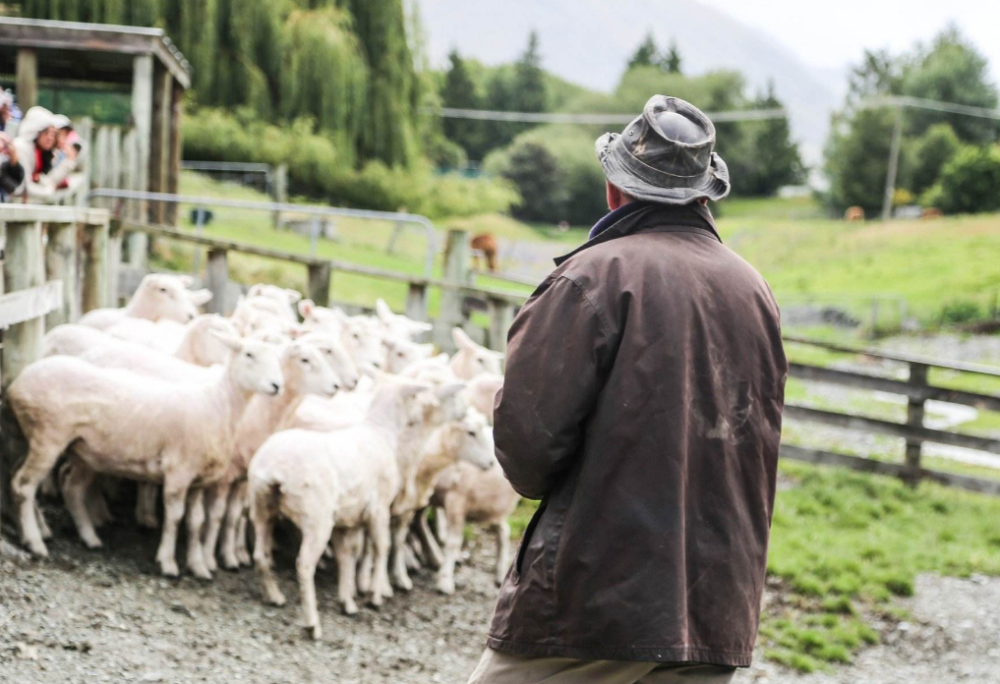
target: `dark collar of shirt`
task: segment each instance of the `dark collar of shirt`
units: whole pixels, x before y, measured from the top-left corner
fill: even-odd
[[[633,201],[619,207],[615,210],[611,211],[598,221],[591,229],[589,233],[588,239],[592,240],[608,228],[616,223],[623,218],[647,206],[647,202],[637,201]]]

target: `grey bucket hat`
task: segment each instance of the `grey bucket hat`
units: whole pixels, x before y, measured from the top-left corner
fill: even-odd
[[[731,189],[728,167],[720,156],[714,152],[716,134],[714,124],[698,108],[679,98],[655,95],[645,105],[643,113],[629,124],[621,134],[606,133],[595,142],[596,151],[608,181],[636,199],[668,204],[685,204],[704,197],[714,201],[726,197]]]

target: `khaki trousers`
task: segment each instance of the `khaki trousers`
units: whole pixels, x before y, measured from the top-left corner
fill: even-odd
[[[710,665],[678,665],[649,662],[639,662],[600,660],[593,661],[546,657],[534,658],[510,655],[487,648],[484,653],[468,684],[729,684],[735,675],[735,668]]]

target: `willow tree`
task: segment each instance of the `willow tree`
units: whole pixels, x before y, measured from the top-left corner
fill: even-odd
[[[215,18],[216,49],[212,63],[199,65],[212,71],[208,92],[198,92],[204,103],[228,107],[249,105],[266,119],[272,115],[274,105],[278,100],[278,86],[283,38],[280,13],[273,3],[257,0],[217,0]]]
[[[354,18],[355,30],[363,46],[369,67],[366,116],[358,143],[359,158],[379,160],[389,165],[408,165],[418,154],[415,132],[416,128],[418,92],[413,59],[407,40],[406,25],[402,0],[347,0],[346,4]]]
[[[211,102],[212,82],[214,71],[211,67],[215,59],[217,47],[216,24],[217,0],[163,0],[161,7],[167,33],[192,65],[192,82],[199,101]]]
[[[332,134],[337,140],[352,146],[359,139],[366,116],[365,105],[368,75],[368,67],[360,44],[354,33],[349,15],[333,7],[316,10],[298,10],[291,13],[285,25],[286,40],[281,72],[281,113],[290,118],[305,115],[313,116],[319,129]]]

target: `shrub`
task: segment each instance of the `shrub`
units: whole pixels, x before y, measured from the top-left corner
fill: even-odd
[[[966,146],[961,148],[943,168],[937,183],[929,189],[922,199],[923,204],[935,206],[946,213],[966,213],[989,212],[1000,210],[1000,147],[994,145],[989,147]]]
[[[514,184],[521,196],[521,202],[514,208],[514,215],[524,220],[555,223],[564,219],[569,194],[565,182],[565,174],[557,159],[544,145],[528,140],[519,140],[512,144],[500,173]]]
[[[950,125],[946,123],[940,123],[932,126],[919,138],[914,142],[910,156],[911,165],[909,186],[915,194],[919,195],[936,182],[944,165],[948,163],[961,146],[961,142]]]
[[[232,115],[215,109],[202,109],[184,118],[184,158],[217,161],[248,161],[272,164],[287,163],[292,187],[296,192],[336,204],[374,210],[393,211],[405,206],[408,211],[435,218],[507,211],[519,198],[515,189],[503,179],[470,179],[455,175],[436,175],[427,161],[417,161],[407,168],[387,166],[376,160],[356,170],[352,145],[336,136],[316,133],[311,119],[301,118],[284,127],[267,124],[256,118],[249,109],[240,109]]]

